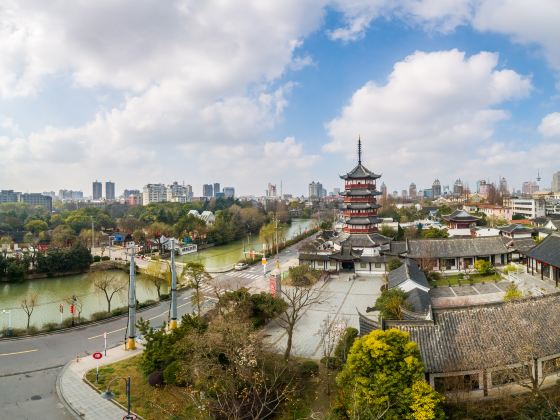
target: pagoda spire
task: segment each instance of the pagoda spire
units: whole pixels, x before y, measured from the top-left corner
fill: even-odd
[[[361,140],[359,135],[358,142],[358,164],[361,165]]]

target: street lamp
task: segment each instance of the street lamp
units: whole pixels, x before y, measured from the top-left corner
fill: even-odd
[[[110,390],[112,383],[116,381],[121,379],[125,381],[126,388],[127,402],[127,415],[122,419],[131,419],[129,420],[137,419],[137,415],[131,414],[131,398],[130,394],[131,390],[131,377],[124,378],[126,377],[116,377],[111,380],[108,384],[105,392],[101,393],[101,397],[108,400],[112,400],[116,395]]]
[[[11,336],[11,310],[2,310],[2,314],[8,314],[8,324],[7,335],[10,336]]]

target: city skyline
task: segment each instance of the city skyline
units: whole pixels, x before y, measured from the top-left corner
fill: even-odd
[[[7,5],[0,49],[0,66],[5,76],[0,86],[0,184],[9,189],[35,191],[66,189],[88,191],[91,180],[102,174],[124,188],[138,188],[148,183],[187,179],[196,189],[209,179],[226,179],[242,195],[261,195],[263,180],[284,184],[284,191],[305,196],[308,180],[319,179],[330,190],[339,185],[336,178],[355,159],[353,146],[360,135],[364,144],[364,161],[390,185],[400,190],[413,181],[423,186],[446,174],[473,182],[480,177],[495,179],[505,174],[512,186],[534,178],[539,170],[543,179],[551,180],[560,150],[560,108],[558,90],[560,63],[556,3],[549,0],[527,3],[510,0],[441,2],[373,1],[360,0],[349,5],[343,2],[286,2],[261,9],[248,2],[239,17],[238,6],[208,3],[205,7],[182,8],[178,4],[116,3],[100,8],[93,5],[52,5],[38,1],[34,6]],[[111,22],[127,21],[127,33],[107,29],[107,15]],[[235,20],[233,28],[220,23]]]

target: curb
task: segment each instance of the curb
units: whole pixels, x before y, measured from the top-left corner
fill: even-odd
[[[56,380],[56,385],[55,385],[57,396],[59,400],[75,419],[83,419],[85,416],[85,414],[78,411],[66,400],[63,393],[61,389],[61,378],[70,365],[74,361],[72,360],[63,367]]]

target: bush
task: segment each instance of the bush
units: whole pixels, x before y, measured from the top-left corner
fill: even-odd
[[[302,362],[298,367],[299,375],[302,377],[312,377],[317,375],[319,371],[319,365],[314,361],[309,360]]]
[[[72,323],[72,317],[70,317],[65,319],[64,319],[62,323],[62,327],[66,328],[71,327],[73,326]],[[78,320],[78,319],[76,316],[74,319],[74,326],[78,325],[82,323],[83,321],[83,319]]]
[[[93,262],[97,262],[101,261],[101,257],[99,255],[95,255],[94,257],[93,255]]]
[[[162,301],[170,299],[170,294],[166,294],[162,293],[160,296],[159,300]]]
[[[289,268],[289,277],[293,286],[309,286],[317,282],[323,272],[312,268],[305,264]]]
[[[397,258],[393,258],[388,262],[387,266],[387,270],[389,271],[392,271],[398,268],[403,264],[401,260]]]
[[[54,331],[60,328],[60,326],[58,323],[54,322],[50,322],[43,324],[42,329],[43,330],[49,332]]]
[[[138,304],[138,308],[143,308],[154,304],[157,303],[156,301],[152,299],[149,299],[145,301]]]
[[[329,369],[334,370],[338,370],[342,365],[343,364],[339,358],[331,356],[332,357],[325,357],[321,358],[320,362],[322,364]]]
[[[124,307],[119,307],[112,310],[111,312],[111,316],[116,316],[121,315],[127,313],[128,309],[126,306],[122,306]]]
[[[494,268],[490,262],[488,261],[483,260],[479,260],[474,263],[474,267],[476,271],[477,271],[482,275],[487,275],[492,274],[495,272]]]
[[[164,384],[164,380],[163,373],[161,370],[157,370],[149,374],[148,378],[148,382],[151,386],[156,387],[162,386]]]
[[[356,338],[358,337],[359,333],[357,329],[352,327],[348,327],[340,338],[335,348],[334,355],[342,362],[340,363],[345,363],[348,354]]]
[[[430,272],[426,273],[426,276],[429,281],[436,281],[441,279],[441,274],[438,272],[432,271],[428,271]]]
[[[105,311],[100,311],[91,314],[90,319],[93,321],[97,321],[105,319],[111,316],[111,314]]]
[[[177,376],[181,371],[181,367],[179,361],[174,361],[166,367],[163,371],[163,379],[166,385],[170,385],[183,386],[187,385],[181,380],[177,380]]]
[[[101,261],[109,261],[110,259],[110,257],[108,256],[102,256],[101,259]]]

